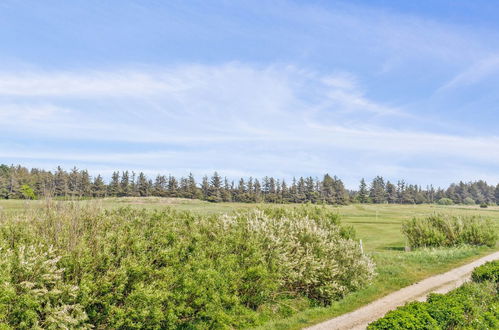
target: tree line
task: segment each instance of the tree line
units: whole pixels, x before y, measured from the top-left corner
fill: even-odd
[[[499,185],[493,186],[481,181],[452,184],[446,189],[407,184],[403,180],[393,183],[378,175],[369,184],[362,178],[358,190],[347,190],[339,177],[326,174],[321,178],[307,177],[293,178],[290,182],[272,177],[256,178],[244,178],[234,181],[215,173],[209,177],[205,176],[198,183],[192,173],[185,177],[157,175],[154,180],[146,176],[143,172],[137,173],[130,171],[114,172],[107,183],[101,175],[91,176],[87,170],[80,170],[75,167],[68,172],[60,167],[54,171],[10,165],[0,165],[0,199],[35,199],[45,196],[61,198],[140,197],[150,196],[167,197],[176,197],[205,200],[213,202],[239,202],[254,203],[258,202],[279,203],[307,203],[343,205],[351,203],[374,203],[421,204],[425,203],[458,204],[499,204]]]

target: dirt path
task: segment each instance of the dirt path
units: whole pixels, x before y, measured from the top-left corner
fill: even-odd
[[[388,295],[354,311],[340,316],[306,329],[313,330],[336,329],[365,329],[369,323],[382,317],[389,311],[410,301],[424,301],[430,292],[445,293],[460,286],[469,279],[474,268],[479,266],[488,261],[499,259],[499,252],[496,252],[475,261],[442,274],[427,278],[417,283],[399,290]]]

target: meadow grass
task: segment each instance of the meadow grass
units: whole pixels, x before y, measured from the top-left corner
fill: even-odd
[[[409,252],[404,251],[407,243],[401,231],[402,223],[414,217],[424,217],[434,214],[442,214],[470,216],[476,215],[490,218],[497,229],[499,222],[499,207],[491,207],[484,209],[474,206],[406,205],[380,205],[355,204],[341,207],[328,206],[341,216],[342,224],[353,226],[357,233],[357,238],[362,240],[364,249],[375,261],[378,274],[372,284],[326,307],[315,307],[301,301],[289,301],[290,308],[293,312],[286,318],[270,320],[260,329],[298,329],[352,311],[389,293],[433,275],[441,273],[496,250],[498,248],[476,247],[463,247],[439,249],[421,249]],[[239,210],[264,206],[257,204],[231,203],[212,203],[196,200],[148,197],[150,198],[106,198],[98,201],[102,208],[113,209],[125,206],[142,209],[161,209],[168,207],[206,215],[224,213],[233,214]],[[43,201],[29,201],[8,200],[0,202],[0,213],[20,212],[25,209],[35,209],[43,206]],[[285,205],[286,209],[296,207],[295,205]],[[96,202],[79,201],[83,204]]]

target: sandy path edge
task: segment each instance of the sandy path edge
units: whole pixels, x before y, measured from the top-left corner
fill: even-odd
[[[427,278],[419,282],[394,292],[354,311],[329,320],[311,327],[305,328],[311,330],[338,329],[365,329],[369,323],[383,317],[386,313],[407,302],[416,300],[423,301],[430,292],[445,293],[454,289],[461,285],[469,279],[474,268],[479,266],[488,261],[499,259],[499,252],[495,252],[465,265],[453,269],[445,273]]]

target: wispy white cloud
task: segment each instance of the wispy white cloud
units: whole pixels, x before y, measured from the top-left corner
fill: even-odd
[[[440,87],[438,91],[444,91],[454,89],[454,88],[472,85],[478,83],[484,79],[494,75],[499,77],[499,55],[497,54],[493,56],[488,56],[475,62],[469,67],[463,71],[459,73],[449,81],[445,83]]]
[[[26,123],[46,121],[51,119],[58,118],[62,115],[69,113],[69,110],[50,104],[17,104],[0,104],[0,120],[10,124],[15,123],[17,124],[22,123]]]
[[[62,162],[91,168],[115,166],[152,172],[173,171],[178,174],[216,170],[226,173],[254,175],[273,174],[284,176],[321,173],[332,171],[354,181],[355,172],[390,171],[386,175],[405,173],[401,164],[408,160],[424,161],[447,158],[459,164],[474,162],[488,166],[499,166],[498,136],[458,136],[406,128],[412,117],[399,105],[387,105],[367,97],[360,79],[348,73],[326,75],[289,66],[261,67],[238,63],[216,66],[194,66],[114,72],[42,73],[19,75],[15,87],[0,89],[0,128],[10,136],[21,136],[34,141],[50,139],[62,147],[42,147],[22,143],[14,149],[9,143],[0,144],[0,158],[56,164]],[[424,176],[424,166],[414,165],[414,173]],[[71,146],[73,142],[89,146],[75,151]],[[128,149],[127,144],[141,144],[140,151]],[[37,86],[41,80],[43,87],[31,89],[25,86]],[[86,83],[95,79],[99,80],[89,88]],[[12,81],[0,73],[0,80]],[[15,96],[13,90],[20,89]]]

